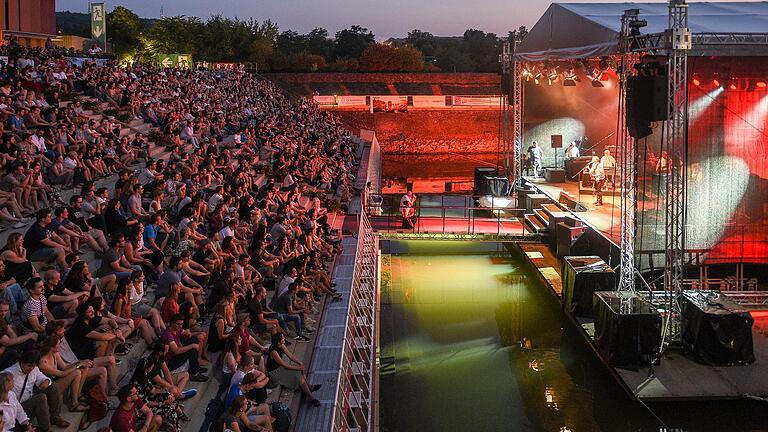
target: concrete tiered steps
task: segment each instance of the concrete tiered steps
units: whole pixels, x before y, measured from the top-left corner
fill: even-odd
[[[182,424],[185,431],[198,431],[204,423],[207,406],[218,390],[219,384],[212,376],[212,370],[216,357],[211,355],[211,365],[208,366],[210,379],[204,383],[190,382],[186,389],[197,389],[197,396],[184,402],[185,411],[192,421]],[[126,355],[118,357],[121,361],[117,367],[118,387],[128,383],[140,358],[148,354],[149,348],[143,339],[137,336],[129,340],[134,346]],[[120,136],[128,136],[132,139],[137,132],[143,133],[149,145],[148,158],[155,160],[168,160],[171,153],[164,147],[150,141],[149,134],[153,129],[152,125],[141,120],[131,120],[128,124],[121,123]],[[294,396],[294,392],[284,391],[276,387],[270,394],[269,400],[281,400],[292,408],[293,412],[297,412],[300,398]],[[67,429],[53,428],[58,431],[77,432],[81,420],[85,414],[64,409],[60,416],[71,424]],[[299,343],[292,341],[291,350],[302,359],[308,359],[311,354],[305,354],[313,343]],[[82,259],[88,262],[90,268],[98,268],[100,261],[92,251],[86,249]],[[105,418],[92,424],[88,430],[96,431],[107,427],[114,411],[112,409]],[[29,226],[18,229],[8,228],[0,232],[0,244],[5,244],[8,236],[14,232],[25,233]],[[111,187],[117,179],[116,174],[96,181],[96,187]],[[80,188],[60,190],[61,199],[67,203],[71,196],[78,192]],[[83,110],[90,119],[101,121],[105,116],[99,112],[91,110]],[[154,303],[154,292],[148,289],[146,298],[150,303]],[[117,406],[117,397],[109,397],[110,404],[113,408]],[[263,174],[257,180],[258,185],[264,185],[266,178]],[[230,136],[221,141],[224,143],[231,142],[235,136]],[[107,104],[97,104],[101,110],[110,108]],[[96,101],[90,98],[80,98],[81,102]],[[142,163],[131,167],[135,169],[145,167]],[[309,197],[302,197],[302,203],[306,205]],[[64,101],[61,106],[66,106],[72,102]],[[39,270],[43,263],[34,263]],[[191,150],[190,144],[184,150]],[[314,317],[319,323],[320,317]]]

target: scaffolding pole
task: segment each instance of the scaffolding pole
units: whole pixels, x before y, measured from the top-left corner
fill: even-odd
[[[512,65],[512,73],[511,82],[512,90],[511,94],[512,98],[511,102],[512,108],[512,138],[510,143],[512,148],[511,155],[511,166],[513,170],[513,184],[515,188],[522,185],[522,166],[523,106],[524,102],[523,85],[523,66],[522,62],[515,59],[513,54],[518,51],[520,43],[525,35],[524,29],[520,28],[524,31],[519,31],[515,33],[512,43],[513,52]]]
[[[631,26],[638,21],[639,9],[630,9],[625,11],[622,17],[620,46],[621,52],[621,65],[619,79],[618,129],[620,164],[621,206],[620,278],[619,290],[634,291],[635,273],[635,242],[637,209],[636,205],[637,159],[637,141],[629,135],[626,123],[626,103],[627,81],[633,74],[635,64],[639,55],[632,51]]]
[[[680,342],[681,338],[680,323],[682,318],[681,314],[680,301],[683,292],[686,208],[687,131],[687,53],[691,46],[691,35],[688,26],[688,6],[684,0],[669,0],[669,18],[668,41],[669,45],[667,69],[668,79],[668,118],[665,125],[666,129],[664,146],[669,156],[666,181],[665,238],[666,245],[664,284],[665,291],[669,294],[668,307],[670,323],[668,337],[670,342]]]

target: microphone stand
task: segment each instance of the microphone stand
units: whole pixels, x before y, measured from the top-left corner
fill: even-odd
[[[581,205],[581,201],[580,197],[581,191],[581,177],[577,181],[577,199],[578,201],[577,206]],[[591,165],[591,161],[590,164],[588,164],[581,169],[574,177],[571,177],[571,180],[575,179],[576,177],[580,177],[582,173]]]

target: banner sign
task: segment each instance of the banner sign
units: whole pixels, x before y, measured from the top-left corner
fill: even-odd
[[[107,66],[109,59],[101,58],[77,57],[66,57],[69,64],[77,67],[81,67],[86,62],[93,63],[95,62],[97,66],[102,67]]]
[[[446,100],[445,96],[412,96],[413,103],[413,107],[434,108],[441,108],[446,106]]]
[[[164,54],[160,53],[162,54],[158,54],[158,67],[163,68],[178,68],[189,69],[192,65],[192,58],[191,54]]]
[[[501,98],[497,96],[453,96],[453,106],[474,106],[495,107],[500,106]]]
[[[322,96],[316,95],[312,97],[314,98],[313,99],[318,105],[322,105],[326,106],[331,105],[336,105],[336,98],[333,96]]]
[[[106,48],[106,16],[104,4],[103,2],[99,3],[91,3],[91,37],[99,42],[100,46],[104,49]]]
[[[373,112],[407,112],[408,106],[408,100],[407,96],[371,96]]]
[[[367,107],[367,101],[366,96],[336,96],[336,104],[340,107]]]

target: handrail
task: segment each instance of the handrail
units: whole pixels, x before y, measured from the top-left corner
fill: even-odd
[[[378,240],[365,213],[361,212],[359,219],[357,246],[345,333],[331,430],[335,432],[358,431],[371,431],[374,421],[374,405],[376,398],[374,391],[374,379],[376,372],[377,337],[376,320],[378,281]]]
[[[527,234],[522,217],[526,209],[503,207],[483,207],[472,205],[463,205],[445,204],[445,195],[439,195],[440,203],[424,203],[421,196],[417,197],[415,208],[418,218],[439,218],[441,223],[440,230],[425,230],[418,223],[412,229],[412,233],[447,234],[480,234],[501,236],[502,235],[518,235],[523,236]],[[381,201],[375,204],[370,199],[366,211],[371,216],[383,216],[386,220],[386,227],[376,227],[381,231],[402,231],[402,218],[399,208],[399,202],[396,196],[386,195],[380,195]],[[504,223],[512,223],[515,219],[520,222],[520,232],[510,232],[504,227]],[[482,229],[478,222],[495,221],[495,232],[488,232]],[[445,226],[447,221],[466,221],[466,225],[461,229],[456,229],[456,223],[449,227]],[[500,217],[497,213],[501,212],[513,214],[510,218]],[[479,212],[490,213],[496,215],[489,217],[478,215]],[[446,195],[456,197],[465,195]],[[450,214],[453,209],[457,215]],[[438,211],[440,214],[430,214]]]

